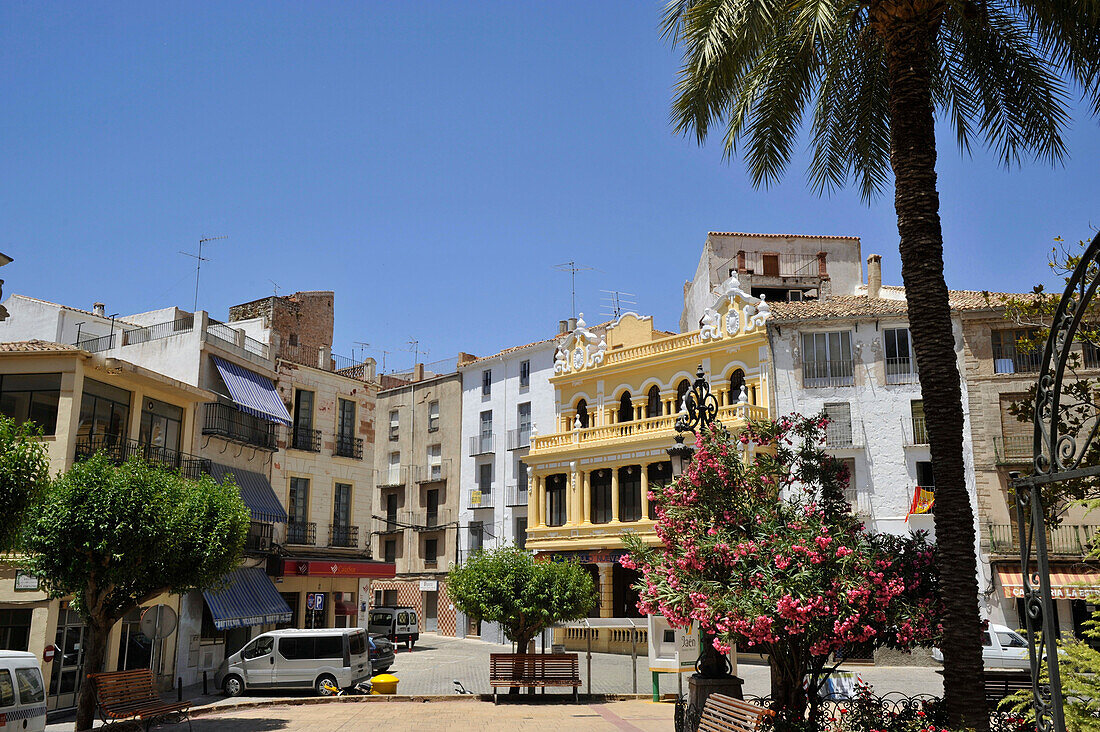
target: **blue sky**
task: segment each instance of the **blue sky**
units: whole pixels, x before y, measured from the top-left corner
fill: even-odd
[[[175,304],[192,307],[194,262],[183,256],[204,236],[229,236],[208,246],[199,305],[221,318],[230,305],[279,292],[325,288],[336,291],[336,350],[349,355],[356,340],[390,352],[388,367],[408,365],[407,340],[417,338],[430,361],[466,351],[482,354],[548,336],[569,312],[569,278],[553,266],[571,259],[595,269],[577,274],[578,308],[598,321],[601,289],[627,290],[660,327],[676,329],[683,281],[693,274],[707,230],[859,235],[866,253],[882,253],[886,283],[901,284],[892,192],[866,207],[853,188],[819,199],[805,185],[804,143],[784,183],[769,190],[753,191],[740,161],[724,162],[716,143],[704,148],[671,133],[667,114],[679,56],[658,37],[659,2],[288,3],[11,3],[0,6],[0,249],[17,260],[2,271],[6,293],[19,292],[83,307],[102,299],[110,312],[135,312]],[[943,134],[939,170],[949,287],[1025,291],[1042,277],[1052,237],[1089,238],[1100,144],[1096,122],[1079,110],[1067,135],[1071,159],[1058,169],[1036,163],[1006,173],[984,149],[965,159]]]

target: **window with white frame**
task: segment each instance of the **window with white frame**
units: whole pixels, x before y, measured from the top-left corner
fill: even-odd
[[[386,485],[397,485],[402,483],[400,472],[400,452],[395,451],[389,453],[386,479]]]
[[[438,401],[431,401],[428,406],[428,432],[436,432],[439,428],[439,416],[440,414]]]
[[[487,369],[482,372],[482,396],[488,396],[491,394],[492,375],[491,369]]]
[[[829,421],[826,430],[826,446],[830,448],[837,448],[850,447],[854,445],[854,437],[850,406],[848,402],[841,403],[828,403],[824,405],[824,410]]]
[[[525,402],[517,405],[517,447],[524,447],[530,445],[530,437],[532,428],[531,413],[531,402]]]
[[[851,338],[851,331],[807,333],[802,334],[802,353],[804,385],[808,387],[846,386],[854,384],[854,365]]]
[[[479,442],[479,453],[487,453],[492,451],[493,423],[493,413],[491,409],[480,413]]]
[[[848,478],[848,483],[844,490],[844,497],[851,507],[852,514],[860,514],[860,509],[858,499],[858,495],[855,470],[855,462],[854,458],[844,458],[839,461],[847,468]]]
[[[391,410],[389,416],[389,441],[397,441],[399,434],[399,414],[398,410]]]
[[[441,444],[428,445],[427,452],[427,460],[430,480],[436,481],[442,479],[442,465]]]
[[[883,331],[886,383],[891,384],[898,384],[917,383],[917,373],[915,357],[912,351],[910,333],[908,328],[890,328]]]
[[[516,465],[516,478],[517,500],[523,499],[528,490],[528,469],[525,463],[521,460],[517,458]]]
[[[530,386],[530,360],[525,360],[520,362],[519,373],[519,384],[520,388],[525,388]]]

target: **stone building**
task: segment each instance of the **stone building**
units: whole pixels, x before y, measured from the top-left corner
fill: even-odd
[[[417,608],[421,632],[436,632],[453,637],[456,633],[456,612],[447,595],[446,573],[458,557],[460,475],[459,470],[462,411],[461,375],[457,369],[472,357],[462,353],[457,360],[432,365],[416,364],[410,372],[381,376],[376,409],[380,426],[374,457],[376,484],[371,540],[375,556],[395,566],[396,576],[391,580],[374,582],[371,607],[400,605]]]

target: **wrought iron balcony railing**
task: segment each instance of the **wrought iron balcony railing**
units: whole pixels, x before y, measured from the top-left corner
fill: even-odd
[[[531,439],[531,427],[509,430],[508,436],[509,450],[515,450],[529,447]]]
[[[914,416],[907,427],[906,432],[907,444],[916,446],[929,444],[926,419],[922,416]]]
[[[483,435],[471,436],[469,439],[469,456],[476,456],[495,452],[495,435]]]
[[[321,431],[298,427],[291,428],[291,448],[299,450],[313,452],[320,452],[321,448]]]
[[[329,527],[329,546],[333,547],[350,548],[358,548],[358,539],[359,527],[355,525],[339,524],[331,524]]]
[[[1019,352],[1013,344],[1007,346],[994,344],[993,349],[994,372],[1005,374],[1038,372],[1040,368],[1042,353],[1038,350],[1026,352]]]
[[[204,409],[203,435],[214,435],[233,441],[240,442],[267,450],[276,450],[276,440],[275,423],[257,417],[225,404],[217,403],[206,403]]]
[[[1047,542],[1049,554],[1059,556],[1084,557],[1100,540],[1100,527],[1081,524],[1063,524],[1047,531]],[[1018,529],[1015,525],[1001,525],[993,524],[987,526],[988,537],[991,553],[998,554],[1018,555],[1020,549]]]
[[[363,455],[363,439],[351,436],[343,435],[338,434],[334,440],[333,455],[342,457],[346,457],[356,459],[362,459]]]
[[[527,484],[521,485],[513,483],[508,485],[506,491],[506,496],[505,505],[510,507],[523,506],[527,506],[529,494]]]
[[[885,358],[886,376],[886,384],[914,384],[919,383],[919,378],[916,367],[916,362],[915,358],[907,356],[896,358]]]
[[[492,509],[497,505],[498,499],[498,492],[489,488],[484,490],[480,489],[473,489],[468,494],[468,506],[472,509]]]
[[[850,386],[854,384],[854,360],[809,361],[803,362],[803,374],[804,386],[808,388],[823,387]]]
[[[1009,436],[994,437],[994,445],[997,464],[1002,465],[1025,464],[1030,463],[1033,458],[1033,437],[1029,435],[1013,435]]]
[[[855,448],[862,446],[862,434],[851,420],[845,421],[835,420],[829,422],[826,428],[826,448],[836,449]]]
[[[122,464],[135,455],[145,461],[173,470],[178,470],[185,478],[198,479],[205,473],[209,472],[210,460],[175,450],[112,435],[93,434],[77,438],[75,459],[79,461],[87,459],[98,453],[106,454],[110,460],[116,464]]]
[[[306,545],[312,546],[316,544],[316,523],[312,522],[292,522],[287,522],[287,544]]]

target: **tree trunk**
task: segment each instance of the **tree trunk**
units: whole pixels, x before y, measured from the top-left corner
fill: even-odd
[[[772,707],[778,713],[790,714],[792,719],[801,720],[804,716],[807,698],[801,684],[802,680],[791,674],[789,669],[783,667],[778,661],[782,650],[773,647],[769,655]]]
[[[943,621],[944,693],[950,726],[987,731],[989,722],[984,693],[973,510],[966,487],[962,447],[964,418],[948,294],[943,272],[943,246],[936,179],[935,123],[929,71],[929,51],[944,11],[944,0],[883,0],[872,5],[871,18],[884,43],[890,91],[891,164],[895,175],[895,200],[903,277],[908,307],[908,315],[921,386],[935,481],[934,517],[939,555],[939,589],[946,610]]]
[[[87,646],[83,660],[82,674],[95,673],[103,671],[106,659],[106,648],[110,629],[113,623],[101,620],[88,620],[86,642]],[[94,722],[96,702],[92,683],[86,677],[82,682],[78,697],[75,726],[75,731],[91,730]]]

